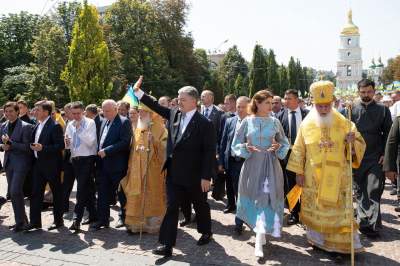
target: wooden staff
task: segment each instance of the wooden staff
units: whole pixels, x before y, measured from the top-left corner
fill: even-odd
[[[352,150],[353,146],[351,142],[348,143],[349,147],[349,159],[348,157],[349,162],[349,166],[350,186],[349,201],[351,210],[350,217],[351,238],[351,266],[354,266],[354,224],[353,220],[354,220],[353,199],[353,179],[352,162],[353,164],[352,155]],[[352,123],[351,121],[352,107],[350,102],[347,107],[347,113],[350,132],[352,132]]]
[[[152,123],[151,121],[148,125],[148,143],[146,151],[147,155],[145,173],[143,179],[143,193],[141,205],[141,214],[140,233],[139,242],[140,242],[142,238],[143,226],[145,223],[145,201],[147,189],[147,179],[149,170],[149,166],[151,147],[151,138],[152,140],[151,131]]]

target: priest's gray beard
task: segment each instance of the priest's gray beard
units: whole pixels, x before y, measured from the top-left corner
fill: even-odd
[[[137,127],[139,129],[144,130],[148,129],[149,124],[151,120],[150,117],[146,117],[144,118],[140,117],[138,118]]]
[[[315,121],[317,126],[320,127],[330,127],[332,126],[333,118],[333,109],[331,109],[331,110],[327,115],[323,116],[320,115],[317,110],[316,107],[313,107],[310,112],[310,114]]]

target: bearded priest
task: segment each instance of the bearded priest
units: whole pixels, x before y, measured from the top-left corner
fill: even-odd
[[[334,83],[327,81],[317,81],[310,86],[310,92],[313,98],[314,107],[309,114],[301,124],[287,167],[291,171],[296,173],[296,184],[302,188],[300,221],[307,227],[307,239],[312,246],[340,256],[339,254],[349,254],[351,250],[351,221],[354,225],[354,231],[358,228],[353,216],[352,195],[350,163],[350,152],[352,157],[352,168],[358,168],[363,157],[366,145],[361,135],[357,130],[354,124],[348,120],[333,107],[334,91]],[[363,251],[358,234],[354,233],[354,246],[355,252]],[[352,150],[348,150],[351,142]]]

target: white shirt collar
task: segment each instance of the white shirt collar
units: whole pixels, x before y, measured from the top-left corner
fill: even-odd
[[[50,118],[50,116],[49,116],[43,121],[38,123],[42,126],[44,126],[46,123]]]
[[[192,118],[195,113],[197,110],[195,109],[192,110],[186,113],[185,118],[185,119]]]
[[[299,105],[295,110],[288,109],[290,115],[292,111],[296,111],[294,112],[299,113],[301,112]]]

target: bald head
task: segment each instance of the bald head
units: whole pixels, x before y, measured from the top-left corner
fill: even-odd
[[[103,101],[102,106],[103,114],[106,119],[112,121],[116,117],[118,113],[118,109],[117,104],[114,100],[110,99],[106,99],[108,100]]]
[[[202,90],[201,97],[201,102],[207,107],[213,104],[214,102],[214,93],[212,91],[208,90],[204,90],[203,92]]]

